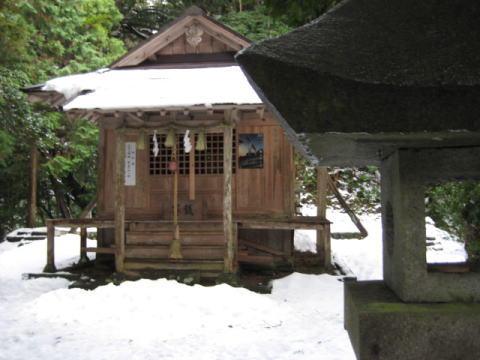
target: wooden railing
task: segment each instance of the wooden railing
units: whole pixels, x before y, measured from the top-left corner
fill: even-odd
[[[55,227],[61,227],[80,228],[80,262],[88,261],[86,253],[91,252],[107,253],[114,254],[115,249],[111,248],[87,248],[87,228],[91,227],[100,228],[114,228],[114,220],[82,219],[46,219],[47,233],[47,263],[44,269],[44,272],[56,272],[55,259],[55,245],[54,241],[55,235]]]
[[[293,216],[295,217],[283,218],[255,218],[235,217],[234,220],[238,225],[238,229],[267,229],[290,230],[295,230],[306,229],[317,230],[317,253],[326,269],[331,267],[330,227],[331,222],[324,218],[313,216]],[[282,255],[279,253],[276,254],[272,249],[263,247],[262,250],[258,244],[243,241],[242,243],[248,247],[256,248],[272,255]],[[240,254],[237,260],[241,260]],[[322,252],[318,250],[322,248]]]
[[[251,229],[284,229],[288,230],[301,229],[311,229],[318,230],[330,225],[330,221],[313,216],[295,216],[297,217],[285,218],[256,218],[234,217],[234,221],[237,222],[240,228]]]

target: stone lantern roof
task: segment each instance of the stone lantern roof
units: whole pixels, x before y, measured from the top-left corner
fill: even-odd
[[[402,147],[435,147],[468,146],[479,144],[480,132],[480,3],[474,0],[437,1],[396,0],[386,2],[382,0],[348,0],[314,21],[283,36],[257,43],[237,55],[237,60],[248,74],[254,86],[283,123],[291,139],[319,165],[349,165],[376,164],[393,150]]]

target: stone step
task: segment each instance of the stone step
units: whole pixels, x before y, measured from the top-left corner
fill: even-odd
[[[18,242],[24,240],[31,241],[38,240],[42,240],[46,239],[46,235],[43,236],[39,235],[35,236],[27,235],[15,235],[11,236],[7,236],[6,239],[7,241],[12,242]]]

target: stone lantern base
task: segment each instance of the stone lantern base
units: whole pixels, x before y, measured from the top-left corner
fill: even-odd
[[[395,360],[480,360],[480,342],[478,338],[480,331],[480,303],[406,303],[399,299],[392,290],[387,287],[383,281],[346,281],[345,286],[345,325],[358,360],[374,360],[378,359]]]

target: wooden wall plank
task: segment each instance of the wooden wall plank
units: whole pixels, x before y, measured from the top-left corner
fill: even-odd
[[[167,55],[173,55],[174,53],[174,45],[176,41],[178,41],[178,38],[177,40],[171,43],[161,49],[157,54],[159,54],[156,56]]]
[[[172,50],[172,54],[175,55],[182,55],[186,54],[186,50],[185,45],[186,39],[184,35],[183,35],[173,42]]]
[[[197,47],[197,52],[200,53],[211,53],[213,52],[212,45],[212,37],[208,34],[203,34],[202,36],[202,40],[198,46]]]

